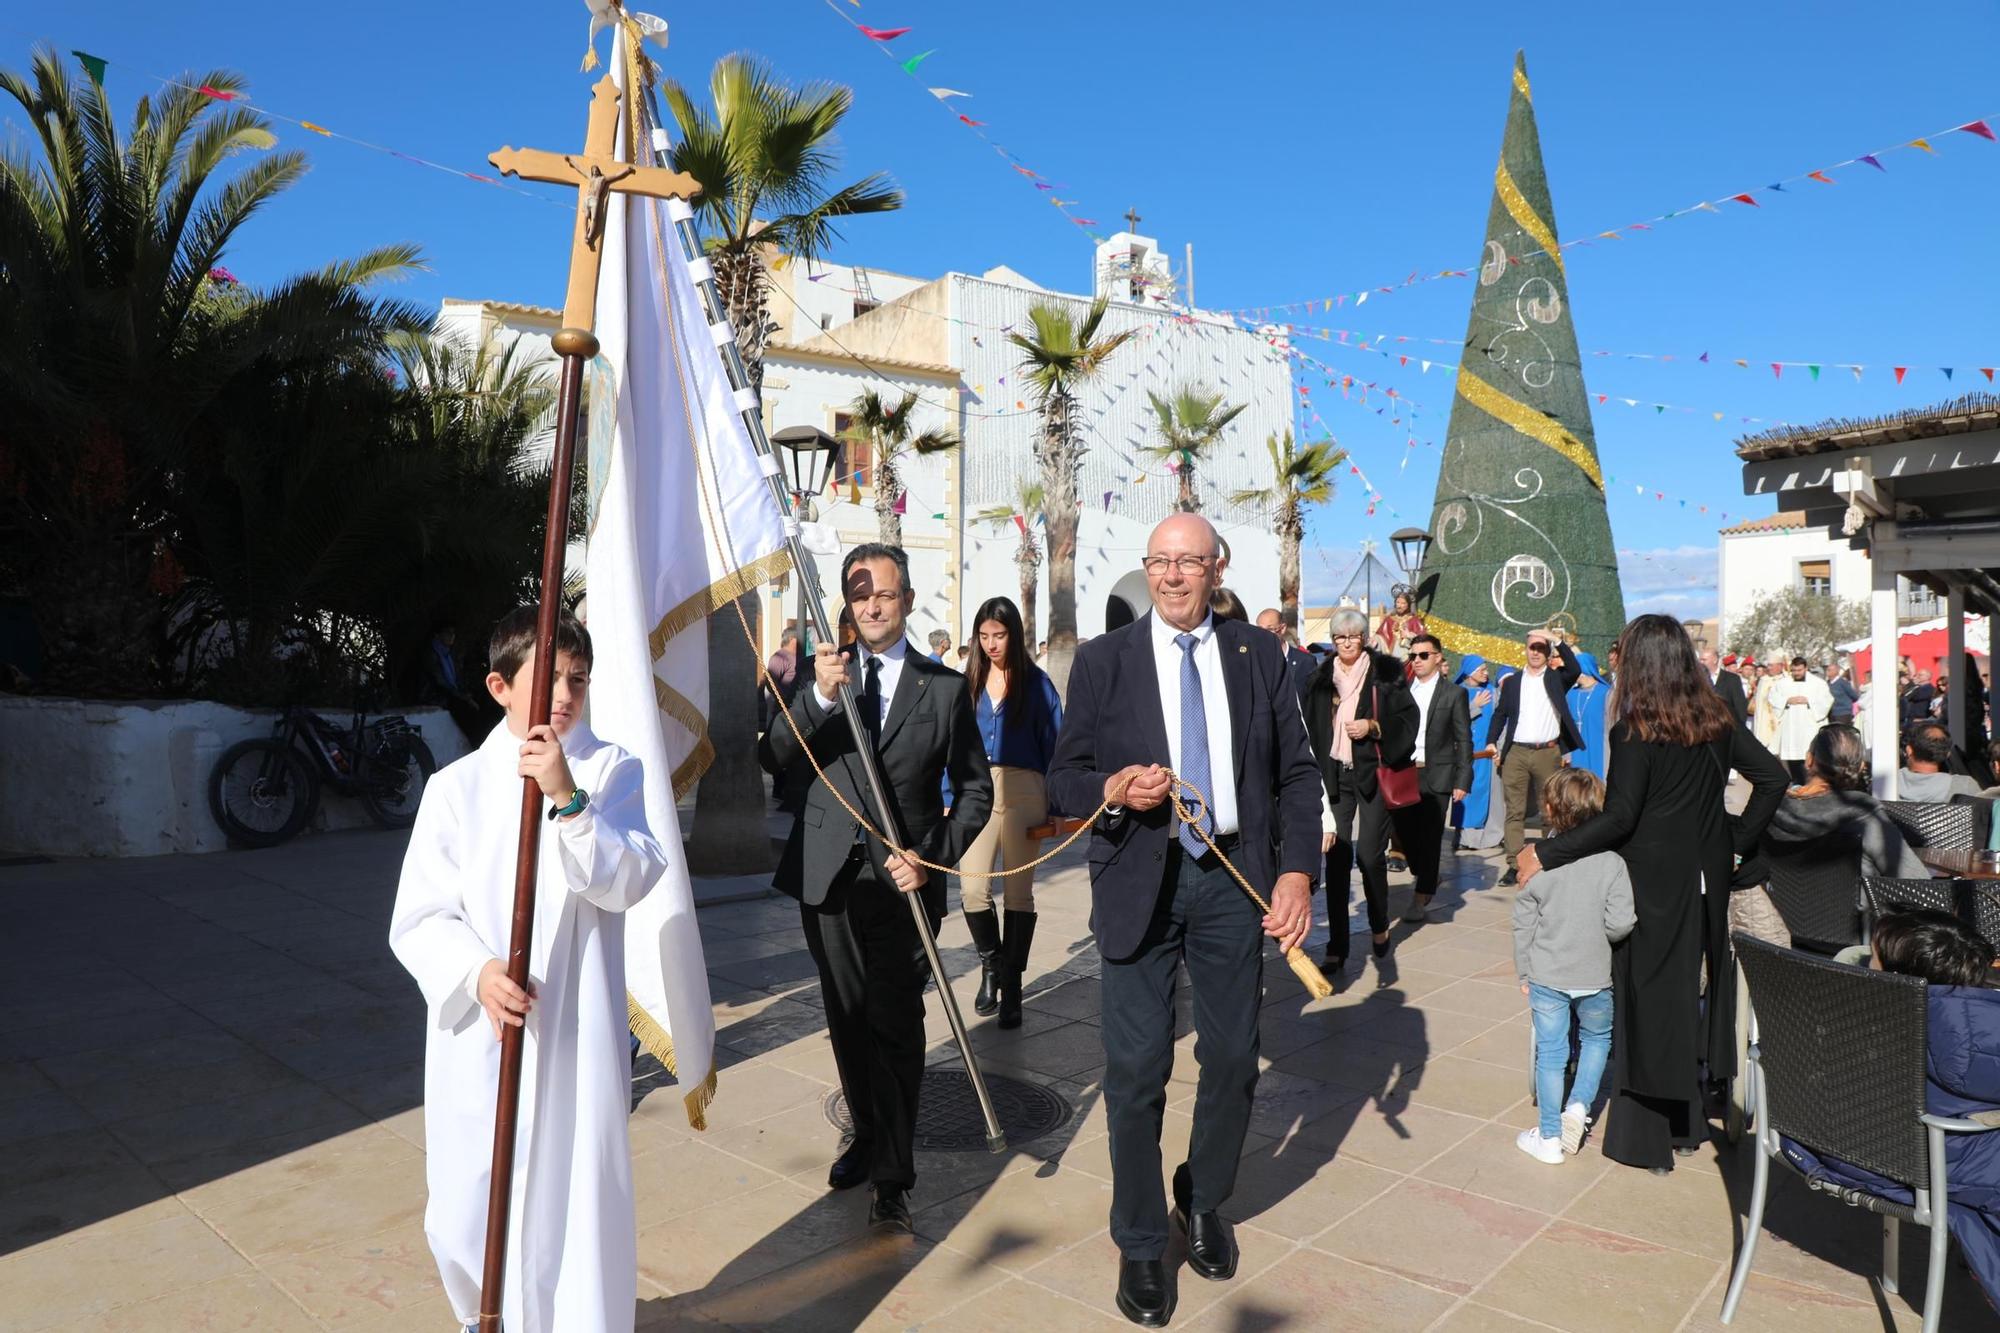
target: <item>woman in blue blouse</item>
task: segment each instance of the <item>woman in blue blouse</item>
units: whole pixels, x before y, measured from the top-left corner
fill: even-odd
[[[978,723],[992,772],[994,795],[991,817],[960,862],[962,907],[982,964],[981,984],[973,1006],[980,1015],[999,1012],[998,1027],[1020,1027],[1022,978],[1036,924],[1032,870],[1004,874],[1005,936],[994,909],[993,880],[964,873],[1003,871],[1026,864],[1039,854],[1040,842],[1028,832],[1048,818],[1044,777],[1054,751],[1061,720],[1061,702],[1050,677],[1032,662],[1020,612],[1010,599],[997,596],[980,605],[973,620],[976,648],[967,671]]]

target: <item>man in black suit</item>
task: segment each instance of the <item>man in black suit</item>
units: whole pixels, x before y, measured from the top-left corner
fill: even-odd
[[[1256,624],[1276,636],[1285,647],[1285,654],[1288,671],[1302,707],[1313,676],[1319,665],[1318,660],[1298,646],[1296,632],[1284,623],[1282,613],[1276,608],[1265,608],[1257,617]]]
[[[1738,725],[1744,725],[1748,715],[1748,704],[1742,681],[1734,669],[1733,655],[1728,664],[1721,663],[1713,648],[1701,652],[1699,659],[1716,693],[1720,696]]]
[[[1177,514],[1155,527],[1143,562],[1152,602],[1151,613],[1080,648],[1073,665],[1063,726],[1046,782],[1050,809],[1086,818],[1111,801],[1091,839],[1092,925],[1101,958],[1101,1028],[1107,1061],[1103,1082],[1114,1177],[1109,1229],[1122,1254],[1116,1304],[1131,1321],[1153,1327],[1165,1325],[1175,1303],[1162,1263],[1169,1239],[1159,1140],[1173,1053],[1175,976],[1184,963],[1194,998],[1199,1073],[1188,1159],[1174,1172],[1174,1219],[1187,1233],[1190,1268],[1213,1281],[1234,1276],[1237,1258],[1233,1237],[1218,1212],[1233,1190],[1258,1074],[1262,935],[1289,949],[1305,938],[1322,850],[1323,793],[1280,642],[1253,626],[1210,616],[1208,596],[1227,563],[1214,528],[1199,515]],[[1204,793],[1203,827],[1218,848],[1272,906],[1263,918],[1192,825],[1178,822],[1169,799],[1170,772]]]
[[[1444,671],[1444,651],[1438,638],[1425,632],[1412,638],[1409,659],[1412,675],[1407,690],[1420,712],[1415,755],[1421,799],[1414,805],[1390,811],[1391,821],[1407,854],[1414,877],[1415,892],[1403,920],[1420,923],[1438,887],[1444,830],[1451,801],[1462,799],[1471,784],[1472,748],[1469,705],[1465,690]]]
[[[1517,858],[1525,839],[1525,821],[1545,781],[1562,765],[1567,754],[1584,746],[1567,706],[1566,695],[1582,674],[1578,666],[1546,630],[1530,630],[1525,640],[1526,671],[1511,673],[1502,682],[1488,735],[1497,753],[1496,770],[1501,778],[1506,808],[1503,843],[1506,869],[1499,882],[1504,886],[1518,883]]]
[[[956,864],[986,822],[993,802],[990,772],[964,676],[922,654],[905,638],[905,622],[914,600],[903,548],[870,543],[852,549],[843,561],[841,586],[859,639],[844,653],[828,642],[817,645],[812,681],[801,680],[793,713],[828,781],[817,781],[789,725],[773,726],[759,746],[763,767],[810,784],[772,883],[799,901],[807,944],[818,969],[836,1063],[856,1134],[831,1168],[828,1184],[837,1190],[872,1181],[871,1226],[910,1231],[907,1193],[914,1182],[913,1134],[925,1048],[923,999],[926,959],[904,893],[919,892],[934,931],[945,911],[945,882],[867,835],[827,789],[830,781],[856,810],[873,813],[856,746],[872,745],[894,809],[895,833],[923,861]],[[853,685],[862,725],[857,729],[836,701],[842,679]],[[942,809],[941,778],[949,774],[954,795],[948,818]]]

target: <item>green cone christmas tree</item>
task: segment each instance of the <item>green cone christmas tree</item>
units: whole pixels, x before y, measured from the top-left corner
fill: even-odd
[[[1555,623],[1579,646],[1602,652],[1624,626],[1624,612],[1600,469],[1524,59],[1518,54],[1494,193],[1434,502],[1431,543],[1419,579],[1420,612],[1451,653],[1521,665],[1525,630]]]

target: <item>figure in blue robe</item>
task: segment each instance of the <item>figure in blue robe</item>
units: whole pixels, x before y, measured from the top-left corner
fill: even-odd
[[[1571,766],[1588,769],[1602,781],[1606,776],[1608,761],[1608,736],[1606,720],[1606,709],[1611,687],[1603,680],[1598,663],[1592,654],[1578,649],[1575,656],[1582,673],[1579,683],[1568,692],[1566,703],[1572,719],[1584,741],[1584,747],[1568,755]]]
[[[1499,845],[1503,821],[1493,814],[1493,762],[1490,758],[1473,760],[1471,781],[1464,799],[1453,803],[1451,826],[1460,830],[1459,846],[1465,850]],[[1469,655],[1462,659],[1457,678],[1467,693],[1472,748],[1475,754],[1488,746],[1491,719],[1498,696],[1497,682],[1489,680],[1491,671],[1488,663],[1479,655]]]

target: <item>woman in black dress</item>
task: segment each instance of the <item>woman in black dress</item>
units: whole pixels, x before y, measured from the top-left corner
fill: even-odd
[[[1727,903],[1735,857],[1750,854],[1787,788],[1787,773],[1770,751],[1734,720],[1698,663],[1691,642],[1677,620],[1648,614],[1630,622],[1618,641],[1620,668],[1605,810],[1593,819],[1521,851],[1520,878],[1606,850],[1618,851],[1629,867],[1638,919],[1634,933],[1614,950],[1613,1080],[1604,1153],[1613,1160],[1662,1172],[1672,1169],[1674,1150],[1691,1151],[1708,1136],[1701,1087],[1701,1062],[1717,1081],[1734,1073],[1734,987],[1725,980],[1701,992],[1703,960],[1711,978],[1730,978]],[[1753,789],[1741,816],[1729,816],[1723,800],[1732,767],[1749,781]]]

